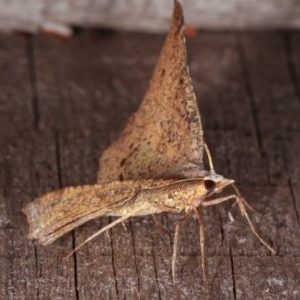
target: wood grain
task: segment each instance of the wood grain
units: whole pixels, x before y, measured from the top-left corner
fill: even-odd
[[[112,229],[109,234],[95,240],[65,262],[61,259],[87,237],[109,222],[109,218],[101,218],[85,224],[48,247],[37,246],[26,238],[28,230],[21,208],[32,199],[47,192],[64,186],[95,183],[99,153],[110,144],[124,125],[128,117],[139,105],[151,74],[164,37],[159,35],[84,31],[79,35],[67,41],[38,36],[30,37],[16,35],[0,36],[0,79],[0,264],[0,299],[132,299],[174,299],[178,298],[205,299],[297,299],[300,295],[300,260],[299,256],[300,240],[299,170],[300,130],[299,116],[300,36],[298,32],[255,32],[251,33],[217,32],[203,32],[188,42],[190,70],[194,83],[202,118],[205,136],[214,157],[216,170],[231,178],[236,178],[246,198],[255,208],[272,213],[264,217],[253,215],[253,219],[260,232],[279,253],[270,257],[268,252],[255,238],[237,210],[229,204],[203,209],[205,225],[208,268],[209,292],[203,291],[199,263],[198,232],[196,220],[191,219],[182,228],[179,253],[178,278],[173,286],[170,269],[175,216],[162,214],[159,219],[170,232],[162,233],[156,229],[150,217],[132,219],[126,223],[126,231],[121,225]],[[235,219],[230,223],[229,211]]]

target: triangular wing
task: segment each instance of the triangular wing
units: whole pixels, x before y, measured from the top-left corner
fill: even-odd
[[[203,132],[195,95],[187,66],[187,58],[185,40],[183,31],[184,27],[183,13],[181,5],[178,1],[174,1],[175,5],[170,29],[161,52],[146,94],[137,112],[132,115],[120,136],[110,147],[103,152],[100,162],[98,177],[98,181],[150,178],[199,177],[203,172]]]

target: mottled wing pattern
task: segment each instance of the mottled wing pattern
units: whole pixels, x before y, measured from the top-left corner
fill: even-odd
[[[184,24],[182,7],[176,0],[170,29],[160,55],[146,94],[138,111],[131,116],[125,128],[118,139],[101,155],[98,177],[99,181],[151,178],[197,177],[201,175],[203,170],[203,135],[200,117],[194,92],[187,65],[187,56],[183,30]]]
[[[38,198],[26,205],[22,210],[26,215],[30,227],[29,234],[29,238],[35,239],[44,244],[49,244],[64,234],[86,222],[101,216],[114,215],[120,208],[128,206],[138,192],[143,188],[150,188],[161,184],[161,181],[147,180],[142,180],[138,181],[120,181],[101,184],[72,187],[69,187],[49,193]]]

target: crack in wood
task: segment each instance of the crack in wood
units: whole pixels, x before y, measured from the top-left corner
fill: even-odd
[[[136,251],[135,247],[135,243],[134,232],[132,226],[132,222],[130,218],[129,221],[129,225],[131,233],[132,239],[132,244],[134,260],[134,265],[137,278],[138,293],[139,291],[140,293],[140,281],[138,269],[137,262]]]
[[[292,183],[292,179],[290,175],[290,172],[287,157],[283,144],[281,142],[281,146],[282,156],[284,161],[285,171],[287,175],[288,180],[287,184],[289,188],[291,195],[293,201],[292,201],[294,208],[297,220],[298,227],[300,228],[300,214],[298,210],[297,202],[296,197],[294,190],[293,184]]]
[[[158,296],[159,300],[161,300],[161,294],[159,284],[157,268],[156,263],[157,263],[156,260],[154,246],[154,238],[153,229],[152,231],[152,236],[151,234],[152,240],[152,255],[154,267],[155,278],[157,287]]]
[[[300,87],[299,80],[297,74],[297,72],[295,66],[295,52],[294,54],[291,38],[290,33],[287,33],[283,34],[284,43],[286,54],[287,64],[287,68],[289,72],[292,84],[293,84],[295,92],[295,94],[299,102],[300,102]]]
[[[54,133],[55,152],[56,168],[57,168],[58,182],[59,188],[62,188],[63,185],[62,180],[62,175],[61,156],[61,152],[60,148],[59,135],[58,131],[55,130]],[[73,257],[74,271],[74,282],[75,294],[76,300],[79,300],[79,296],[78,275],[78,270],[77,255],[75,251],[72,256]],[[75,231],[74,230],[71,232],[72,240],[72,249],[73,251],[76,247]]]
[[[39,105],[37,88],[37,84],[36,71],[35,60],[34,41],[34,37],[31,35],[27,35],[26,38],[26,49],[28,64],[30,80],[32,96],[31,100],[32,102],[33,124],[34,129],[38,131],[40,120],[39,109]]]
[[[40,283],[38,279],[41,275],[41,271],[38,265],[38,257],[37,248],[35,244],[34,246],[34,251],[35,261],[35,265],[36,273],[35,273],[37,280],[36,295],[38,300],[40,299]]]
[[[114,245],[112,229],[110,229],[110,241],[112,254],[111,255],[111,263],[113,271],[114,278],[115,284],[115,288],[117,296],[118,300],[119,298],[119,291],[117,277],[117,273],[115,264],[115,260],[114,255],[115,255],[114,250]],[[109,220],[110,224],[112,222],[112,218],[110,217],[109,216]]]
[[[216,211],[213,213],[217,214],[219,220],[219,224],[221,236],[222,241],[221,239],[221,241],[223,247],[224,240],[225,238],[223,226],[222,224],[223,224],[221,213],[220,214],[219,209],[217,213]],[[215,207],[214,210],[216,209]]]
[[[231,246],[229,246],[230,262],[231,267],[232,283],[233,283],[232,287],[232,291],[234,300],[238,299],[237,298],[236,286],[235,273],[234,260],[233,258]]]
[[[78,277],[78,269],[77,256],[75,251],[72,256],[73,256],[74,268],[74,278],[75,292],[76,300],[79,300],[79,294]],[[72,231],[72,250],[74,250],[76,246],[75,233],[76,232]]]
[[[241,34],[236,34],[235,37],[237,48],[240,64],[241,71],[242,73],[245,90],[247,94],[251,110],[251,114],[253,122],[256,137],[261,157],[265,158],[266,155],[264,149],[262,139],[262,135],[261,130],[258,119],[258,110],[256,105],[255,102],[253,90],[252,88],[250,75],[248,70],[246,56]]]
[[[61,159],[59,138],[59,134],[58,131],[54,131],[54,135],[55,149],[55,155],[57,171],[58,178],[58,182],[59,188],[62,188],[62,176]]]

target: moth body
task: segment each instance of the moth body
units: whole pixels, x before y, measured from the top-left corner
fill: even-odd
[[[141,216],[166,212],[179,213],[183,211],[187,212],[200,205],[206,198],[222,189],[233,182],[232,180],[222,179],[218,181],[214,180],[210,177],[205,178],[183,179],[182,180],[174,179],[165,180],[161,179],[155,179],[117,182],[111,182],[87,186],[70,187],[49,193],[30,202],[23,210],[27,217],[30,227],[29,237],[35,239],[44,244],[48,244],[59,238],[59,237],[86,222],[97,217],[106,216]]]
[[[135,216],[139,216],[167,212],[187,212],[200,205],[208,196],[220,191],[226,186],[234,182],[232,180],[224,179],[220,181],[215,181],[209,177],[207,178],[197,178],[193,179],[177,180],[169,184],[158,186],[154,188],[141,189],[138,193],[135,200]],[[119,216],[125,215],[121,209]]]

